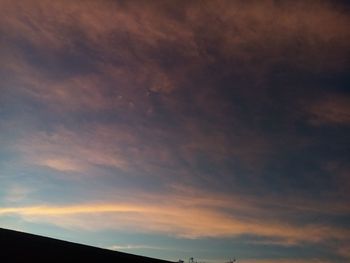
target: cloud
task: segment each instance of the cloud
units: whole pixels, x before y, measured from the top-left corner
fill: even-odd
[[[22,207],[4,207],[0,209],[0,215],[15,214],[21,216],[25,221],[44,222],[67,228],[82,229],[89,231],[96,231],[106,229],[114,229],[150,233],[162,233],[187,238],[216,237],[229,237],[247,234],[281,239],[281,243],[285,242],[297,244],[301,242],[309,242],[313,243],[323,242],[329,239],[341,240],[347,240],[349,233],[345,230],[334,226],[313,224],[301,225],[289,224],[269,219],[242,219],[238,216],[224,212],[214,204],[206,204],[205,200],[199,205],[198,200],[188,203],[183,203],[178,200],[163,196],[160,203],[127,201],[119,203],[91,203],[60,206],[45,205]]]
[[[116,142],[123,142],[123,144],[128,144],[134,140],[133,136],[119,129],[111,129],[95,126],[96,129],[83,132],[84,135],[76,133],[63,128],[52,134],[42,132],[25,137],[23,141],[19,143],[16,147],[22,154],[25,161],[30,164],[44,166],[61,171],[82,172],[94,166],[104,165],[120,169],[126,169],[128,162],[121,148],[123,145],[117,145]]]
[[[75,172],[84,171],[85,169],[83,166],[71,160],[67,159],[42,159],[44,160],[39,160],[36,164],[54,169],[59,171],[68,172]]]
[[[350,259],[350,242],[339,246],[336,250],[338,255],[343,256],[345,258]]]
[[[48,1],[34,1],[12,4],[8,1],[3,1],[2,32],[7,35],[9,42],[25,41],[32,50],[33,56],[42,62],[41,64],[28,57],[23,48],[9,43],[7,47],[10,55],[4,54],[10,61],[4,68],[10,68],[18,80],[27,85],[26,89],[39,99],[49,104],[58,104],[65,109],[92,110],[115,107],[122,102],[117,99],[121,97],[129,101],[137,100],[138,106],[146,98],[147,88],[153,92],[167,91],[173,89],[172,82],[177,75],[171,76],[156,63],[152,57],[152,46],[163,40],[172,36],[178,40],[182,31],[170,28],[177,27],[175,22],[167,22],[170,32],[162,32],[162,22],[158,15],[154,15],[155,10],[149,10],[145,4],[145,9],[140,9],[135,6],[114,4],[102,1],[98,5],[92,1],[84,2],[83,6],[78,2],[64,1],[53,5]],[[80,70],[86,68],[86,65],[91,65],[90,71],[95,71],[95,75]],[[140,58],[136,60],[130,45],[135,48]],[[94,51],[90,60],[88,54],[84,54],[90,49]],[[100,91],[113,84],[105,94]],[[137,93],[144,94],[141,98],[137,98]],[[119,43],[119,39],[125,39],[125,43]],[[108,83],[107,79],[112,79],[114,83]],[[63,77],[56,79],[55,74]],[[136,18],[140,16],[141,22]],[[84,46],[79,42],[84,41]],[[13,34],[14,30],[18,33]]]
[[[127,244],[129,245],[113,245],[105,248],[107,249],[120,251],[125,250],[143,249],[160,250],[170,249],[168,248],[154,246],[144,245]]]
[[[28,197],[34,190],[26,186],[25,186],[18,184],[13,184],[12,186],[8,187],[6,193],[5,198],[6,202],[13,203],[19,203],[24,200],[28,198]]]
[[[2,0],[1,31],[6,37],[7,50],[10,55],[10,64],[1,67],[18,68],[12,73],[19,79],[30,84],[27,88],[35,96],[48,104],[59,104],[62,109],[94,110],[115,107],[118,103],[118,97],[122,96],[138,106],[148,100],[147,89],[153,92],[168,94],[178,90],[186,91],[190,77],[195,77],[210,65],[217,66],[217,61],[227,60],[228,66],[222,68],[222,75],[252,75],[260,82],[260,76],[267,74],[277,66],[283,63],[308,70],[322,71],[337,68],[343,70],[347,53],[346,48],[350,38],[347,28],[349,18],[343,13],[342,9],[325,1],[317,4],[289,1],[282,3],[266,1],[249,4],[239,1],[206,1],[199,5],[195,2],[174,6],[168,2],[147,4],[141,2],[122,4],[105,1],[97,3],[93,1],[62,1],[53,4],[49,1],[29,1],[17,3]],[[25,50],[32,48],[33,58],[28,57]],[[115,81],[114,87],[105,88],[111,85],[106,79]],[[21,46],[17,42],[27,42],[29,46]],[[194,89],[203,91],[205,87],[198,86]],[[17,69],[26,64],[25,71]],[[145,113],[152,105],[147,105]]]
[[[310,121],[313,125],[322,125],[326,124],[331,125],[348,125],[350,122],[350,97],[343,95],[343,96],[331,94],[326,94],[328,95],[313,102],[308,106],[308,110]]]
[[[16,167],[29,167],[33,173],[47,169],[55,170],[55,175],[67,179],[78,175],[89,184],[92,177],[109,174],[145,188],[150,186],[157,194],[147,194],[115,184],[110,184],[111,192],[98,193],[106,203],[102,205],[92,198],[83,203],[61,205],[19,206],[28,193],[22,188],[9,189],[7,200],[19,203],[16,207],[1,208],[0,213],[18,215],[29,221],[52,223],[63,227],[85,229],[118,229],[130,231],[166,233],[173,236],[190,238],[239,236],[247,234],[268,237],[267,242],[293,246],[304,242],[325,243],[330,239],[344,241],[348,232],[332,223],[314,223],[307,217],[341,217],[349,213],[347,202],[348,169],[318,170],[323,160],[312,161],[320,154],[328,155],[316,147],[335,147],[346,149],[333,137],[321,137],[317,130],[310,133],[303,125],[305,121],[314,126],[346,127],[350,122],[349,98],[339,91],[341,83],[324,84],[322,75],[332,80],[347,74],[350,40],[348,10],[340,4],[329,1],[306,2],[300,1],[200,1],[188,1],[176,4],[171,1],[140,2],[44,0],[13,1],[3,0],[0,4],[0,76],[3,82],[0,99],[6,109],[0,111],[2,120],[0,127],[9,126],[0,138],[1,152],[15,154]],[[113,197],[117,190],[126,195],[124,202]],[[335,250],[345,256],[346,245]],[[318,188],[325,181],[328,190]],[[76,182],[69,181],[73,189]]]

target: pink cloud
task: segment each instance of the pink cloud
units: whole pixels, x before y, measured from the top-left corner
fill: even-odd
[[[350,122],[350,97],[331,94],[330,94],[317,100],[306,106],[309,114],[310,122],[315,125],[330,124],[338,124],[336,125],[349,124]]]

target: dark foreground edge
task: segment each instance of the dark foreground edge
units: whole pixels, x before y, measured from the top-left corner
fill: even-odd
[[[166,261],[119,252],[94,247],[60,240],[11,230],[4,229],[0,228],[0,262],[6,263],[9,262],[86,262],[115,262],[126,263],[130,262],[141,263],[170,263],[170,261]]]

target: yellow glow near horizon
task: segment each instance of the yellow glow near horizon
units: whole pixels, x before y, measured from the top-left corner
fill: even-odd
[[[288,225],[276,222],[272,222],[264,220],[243,220],[223,213],[220,209],[208,208],[198,208],[175,205],[131,204],[90,204],[59,206],[44,206],[12,207],[0,208],[0,215],[9,214],[16,214],[29,221],[49,222],[64,227],[100,229],[126,228],[149,232],[164,232],[178,236],[189,238],[208,237],[226,237],[247,234],[275,237],[281,239],[280,243],[289,244],[294,244],[303,241],[314,242],[318,242],[324,239],[331,238],[343,239],[347,237],[350,232],[339,229],[314,225],[304,227],[295,225]]]

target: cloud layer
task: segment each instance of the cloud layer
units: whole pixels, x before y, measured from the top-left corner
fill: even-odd
[[[350,23],[349,6],[342,1],[183,1],[59,1],[37,0],[19,1],[1,0],[0,5],[0,119],[0,217],[15,216],[28,223],[49,224],[85,232],[91,229],[102,231],[110,229],[200,240],[253,237],[251,244],[276,245],[284,254],[277,262],[344,262],[348,260],[349,174],[350,97],[349,92]],[[287,247],[293,249],[306,244],[325,249],[328,254],[321,258],[317,255],[299,259],[283,250]],[[242,262],[272,262],[276,259],[256,258]]]

